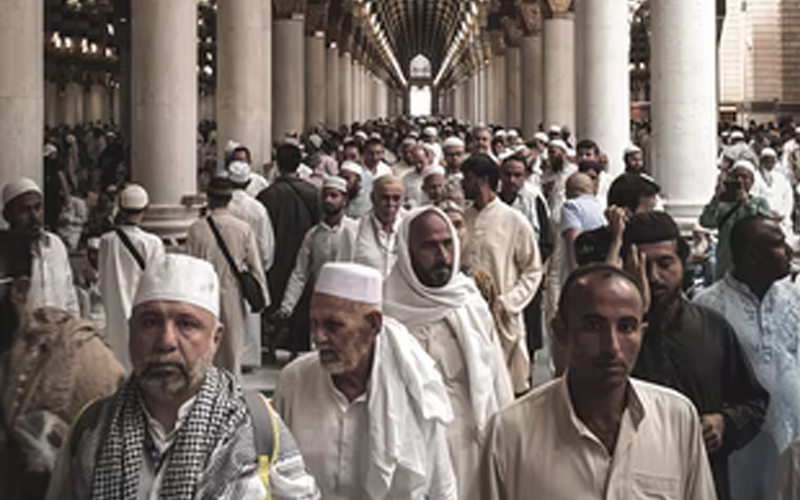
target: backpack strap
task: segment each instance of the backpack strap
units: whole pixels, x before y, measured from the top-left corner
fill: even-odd
[[[128,235],[121,228],[117,227],[113,229],[117,235],[120,239],[128,251],[137,263],[142,271],[144,271],[146,266],[145,259],[139,252],[133,244]]]
[[[253,391],[245,391],[243,394],[246,405],[252,421],[255,446],[258,458],[258,475],[268,493],[268,498],[272,498],[269,492],[269,474],[278,456],[280,448],[280,425],[269,402],[261,393]]]
[[[240,271],[222,235],[212,217],[209,215],[206,220],[214,236],[219,248],[222,252],[235,277],[239,275]]]

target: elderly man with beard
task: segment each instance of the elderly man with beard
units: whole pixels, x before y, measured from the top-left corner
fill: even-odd
[[[564,284],[555,325],[556,337],[568,354],[568,369],[565,375],[537,389],[495,416],[489,426],[478,479],[468,498],[478,500],[517,500],[525,498],[555,500],[621,500],[653,498],[692,500],[716,500],[716,495],[703,444],[701,426],[695,409],[688,399],[672,390],[631,378],[644,332],[645,298],[635,279],[617,268],[603,265],[580,268]]]
[[[466,493],[477,470],[479,459],[479,439],[492,415],[513,401],[513,392],[491,313],[473,280],[460,273],[460,253],[457,234],[444,212],[437,208],[427,207],[414,210],[401,223],[398,239],[399,258],[385,285],[384,312],[404,325],[434,360],[447,388],[455,418],[448,428],[448,445],[460,492]]]
[[[27,299],[31,273],[31,260],[27,244],[4,231],[0,236],[0,498],[6,500],[43,499],[60,447],[67,437],[69,425],[85,405],[97,398],[113,394],[124,376],[124,371],[91,323],[71,316],[63,310],[47,307],[28,312]]]
[[[731,325],[718,313],[690,302],[682,292],[684,265],[689,249],[673,219],[664,212],[648,212],[635,215],[625,229],[626,240],[646,256],[648,281],[652,299],[647,316],[648,326],[633,374],[639,378],[675,389],[690,398],[700,414],[704,437],[719,500],[731,499],[728,470],[728,456],[749,443],[758,433],[767,411],[769,395],[759,383]]]
[[[384,277],[388,275],[394,265],[397,258],[396,238],[399,224],[405,212],[401,206],[404,191],[402,183],[392,176],[384,176],[376,179],[372,195],[373,210],[361,218],[357,233],[354,261],[378,270]]]
[[[315,481],[305,473],[305,466],[289,432],[264,400],[257,395],[243,394],[230,372],[211,366],[224,329],[219,320],[220,298],[219,281],[211,264],[186,255],[168,255],[159,265],[148,268],[139,285],[130,322],[130,351],[134,373],[116,394],[90,405],[74,424],[64,448],[48,493],[48,500],[93,499],[133,500],[146,498],[227,500],[232,499],[261,500],[269,494],[279,499],[318,498]]]
[[[289,319],[307,286],[313,286],[324,263],[336,261],[352,261],[354,253],[358,222],[345,216],[347,182],[341,177],[328,177],[322,184],[321,197],[323,220],[307,232],[301,247],[280,308],[274,318],[279,321]]]
[[[382,278],[379,271],[353,263],[328,263],[321,270],[312,299],[311,330],[318,352],[306,354],[286,367],[280,374],[274,398],[275,406],[295,434],[299,446],[326,500],[452,500],[458,497],[447,448],[446,427],[453,417],[446,389],[433,361],[400,323],[382,314]]]

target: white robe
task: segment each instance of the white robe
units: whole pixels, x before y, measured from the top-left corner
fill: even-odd
[[[398,228],[404,214],[402,210],[397,216],[394,224],[388,233],[372,211],[360,219],[356,240],[356,246],[353,261],[379,270],[384,278],[388,276],[397,259],[397,252],[396,241]]]
[[[132,305],[139,281],[143,273],[135,259],[115,232],[111,231],[101,237],[99,256],[99,287],[106,315],[106,339],[112,351],[128,374],[131,370],[131,365],[128,348],[128,322],[132,309]],[[126,225],[120,226],[144,260],[146,268],[153,265],[165,255],[163,241],[155,235],[147,232],[136,226]]]
[[[44,231],[33,250],[30,283],[27,304],[27,309],[31,311],[47,306],[62,309],[75,316],[80,317],[80,308],[75,289],[69,255],[61,239],[53,233]]]
[[[778,215],[781,219],[779,223],[787,239],[794,239],[794,234],[792,216],[794,209],[794,195],[791,183],[787,177],[776,169],[771,172],[765,172],[761,170],[758,172],[752,194],[759,197],[766,199],[770,209]]]

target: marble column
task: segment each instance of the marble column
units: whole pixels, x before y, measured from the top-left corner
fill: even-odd
[[[0,187],[25,175],[42,185],[42,154],[44,119],[44,35],[44,2],[25,0],[0,0],[0,77],[0,151],[4,152],[0,166]]]
[[[478,119],[475,125],[487,124],[489,120],[487,105],[488,103],[487,99],[488,95],[487,88],[487,83],[488,64],[481,63],[478,75],[478,81],[479,85],[478,92]]]
[[[711,198],[716,181],[717,115],[716,72],[714,61],[716,53],[715,25],[716,21],[715,3],[702,0],[681,0],[681,1],[653,2],[651,6],[652,142],[652,172],[662,187],[667,209],[685,227],[691,224],[700,213],[703,205]]]
[[[495,118],[496,123],[505,127],[508,127],[507,106],[507,61],[505,53],[495,57],[494,67],[495,73],[495,85],[494,90],[496,111]]]
[[[261,142],[262,160],[264,165],[272,161],[273,127],[273,70],[272,66],[273,58],[273,18],[271,1],[265,2],[261,1],[261,15],[263,31],[261,36],[262,56],[262,78],[261,87],[262,95],[261,120],[262,138]],[[252,165],[259,172],[265,173],[261,165]]]
[[[353,97],[354,93],[353,86],[353,65],[351,51],[342,50],[339,60],[340,93],[339,100],[339,115],[340,125],[350,126],[353,121]]]
[[[624,171],[623,153],[630,141],[630,91],[628,66],[629,62],[630,38],[628,27],[628,0],[579,0],[576,4],[576,30],[580,33],[577,66],[581,72],[578,82],[577,138],[594,140],[608,156],[611,175],[616,175]]]
[[[90,86],[86,95],[84,116],[86,121],[92,123],[103,122],[104,108],[107,107],[107,96],[105,92],[105,86],[101,84],[95,83]]]
[[[518,46],[509,46],[506,51],[507,78],[506,85],[507,92],[506,95],[506,119],[508,127],[519,129],[522,127],[522,75],[521,48]]]
[[[362,122],[362,67],[359,61],[355,58],[353,59],[352,92],[353,114],[353,122]]]
[[[45,114],[45,125],[48,127],[53,128],[59,125],[59,91],[57,82],[49,80],[45,82],[45,102],[44,106]]]
[[[545,128],[552,125],[567,126],[574,132],[576,117],[575,60],[575,30],[574,15],[570,12],[556,12],[552,18],[545,19],[543,28],[544,60],[544,106],[543,111]]]
[[[131,0],[132,80],[132,166],[133,180],[143,185],[150,195],[150,208],[145,226],[165,238],[179,239],[196,217],[197,212],[184,206],[182,202],[185,196],[196,194],[197,159],[197,144],[196,133],[198,100],[196,63],[197,45],[197,8],[195,0]]]
[[[263,81],[263,22],[262,9],[260,0],[220,0],[218,4],[217,19],[217,79],[216,102],[218,121],[218,132],[217,141],[219,158],[223,157],[225,147],[230,140],[246,145],[251,152],[253,165],[257,168],[262,163],[262,112],[264,96]]]
[[[340,66],[338,46],[333,41],[327,49],[326,58],[326,125],[330,128],[335,129],[339,127],[340,123],[340,109],[341,105],[340,84]]]
[[[523,89],[522,96],[522,135],[526,140],[530,140],[538,130],[539,124],[543,122],[543,71],[542,48],[542,37],[539,33],[523,37],[521,46],[522,54],[522,85]]]
[[[309,36],[305,37],[306,72],[306,123],[308,128],[324,124],[326,120],[326,57],[325,36],[324,32],[318,31]]]
[[[75,126],[83,123],[83,85],[76,82],[68,82],[65,87],[65,110],[64,123],[69,126]]]
[[[112,117],[111,122],[119,126],[121,123],[121,87],[118,82],[112,89],[113,94],[112,99]]]
[[[280,139],[289,134],[302,134],[305,128],[304,124],[306,104],[305,99],[305,54],[304,31],[304,15],[295,13],[288,18],[274,20],[273,25],[273,139]]]

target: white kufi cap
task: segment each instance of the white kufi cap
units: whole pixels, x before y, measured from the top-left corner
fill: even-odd
[[[545,144],[547,144],[548,143],[550,139],[549,139],[548,135],[543,132],[538,132],[534,135],[534,139]]]
[[[28,178],[24,177],[16,181],[6,184],[3,189],[2,197],[4,206],[16,198],[26,193],[33,192],[43,195],[38,183]]]
[[[335,176],[329,176],[324,179],[322,187],[324,189],[332,189],[347,194],[347,181],[341,177]]]
[[[557,147],[561,149],[566,152],[569,152],[569,149],[567,145],[563,140],[559,139],[555,139],[550,141],[549,140],[548,147]]]
[[[624,150],[624,156],[635,153],[639,153],[642,152],[641,148],[634,144],[629,144]]]
[[[149,197],[147,191],[141,186],[137,184],[128,184],[120,194],[119,203],[120,208],[127,210],[143,210],[149,205]]]
[[[465,147],[464,141],[458,137],[454,136],[449,136],[442,144],[443,148],[460,147]]]
[[[358,163],[351,161],[346,161],[341,164],[340,170],[356,174],[362,177],[363,173],[363,169]]]
[[[732,172],[738,169],[744,169],[748,171],[755,176],[756,172],[756,169],[752,162],[745,160],[740,160],[736,162],[733,165],[730,170]]]
[[[132,307],[148,302],[161,301],[180,302],[205,309],[212,313],[215,317],[219,317],[220,303],[220,289],[219,280],[212,264],[204,260],[182,254],[167,254],[163,260],[147,268],[140,281]]]
[[[238,161],[234,161],[229,164],[227,168],[228,178],[232,183],[241,184],[247,183],[250,179],[251,173],[251,168],[246,162]]]
[[[317,279],[314,292],[341,298],[353,302],[380,306],[382,302],[382,291],[383,281],[381,273],[373,268],[354,263],[330,262],[323,266]]]
[[[438,165],[430,166],[424,169],[422,173],[423,182],[430,176],[438,174],[445,178],[446,172],[444,168]]]
[[[761,158],[768,157],[776,158],[778,157],[777,152],[772,148],[768,147],[761,150],[760,155]]]

